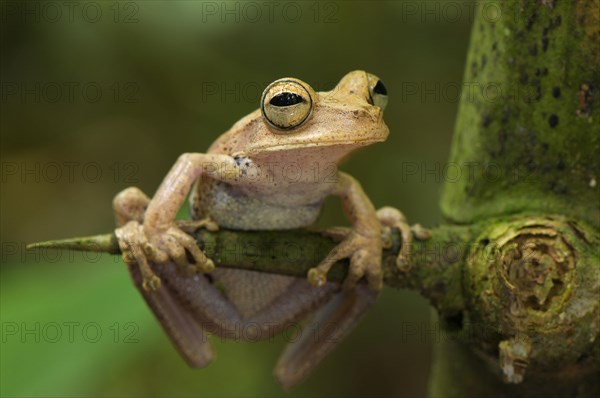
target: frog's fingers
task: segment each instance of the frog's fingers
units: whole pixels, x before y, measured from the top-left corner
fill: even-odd
[[[176,220],[177,226],[183,231],[189,234],[191,234],[202,228],[212,232],[219,231],[219,225],[208,217],[200,220]]]
[[[336,242],[340,242],[342,241],[352,233],[352,229],[347,227],[330,227],[323,231],[320,231],[321,235],[329,238],[335,241]]]
[[[214,268],[214,263],[199,249],[195,240],[189,235],[177,228],[170,228],[167,232],[170,236],[178,242],[179,246],[183,252],[183,260],[185,261],[184,265],[187,265],[187,259],[185,253],[185,249],[192,255],[198,269],[203,272],[211,272]],[[175,262],[179,265],[179,262]]]
[[[342,287],[345,289],[350,289],[354,288],[360,279],[364,276],[365,270],[366,257],[367,253],[363,250],[359,250],[352,255],[350,265],[347,276],[343,283]]]
[[[409,225],[406,223],[400,223],[395,226],[397,227],[401,233],[402,239],[402,245],[400,251],[396,260],[396,264],[398,268],[402,271],[407,271],[410,267],[410,247],[412,244],[412,232]]]
[[[168,254],[169,258],[178,266],[182,269],[186,269],[189,264],[188,263],[186,252],[184,246],[182,246],[177,238],[173,236],[169,231],[162,238],[162,242],[164,249]]]
[[[138,245],[133,246],[131,251],[133,255],[141,273],[143,277],[143,288],[147,291],[156,291],[160,289],[161,285],[161,281],[155,274],[150,267],[147,260],[145,255],[142,250]]]
[[[153,272],[149,265],[146,253],[144,251],[143,247],[146,243],[142,227],[137,221],[131,221],[114,231],[118,239],[120,248],[123,254],[124,260],[129,264],[137,264],[143,278],[143,288],[149,291],[159,290],[160,286],[160,280]]]
[[[375,291],[382,291],[384,284],[383,277],[383,273],[380,266],[376,266],[373,264],[369,264],[366,271],[369,288]]]
[[[374,291],[381,291],[383,288],[383,272],[379,256],[379,253],[371,253],[365,255],[364,273],[365,273],[367,278],[368,284],[370,289]]]
[[[351,256],[356,249],[356,244],[352,238],[348,238],[333,248],[325,258],[315,267],[311,268],[308,272],[308,279],[311,284],[317,287],[324,285],[326,281],[326,276],[333,265],[338,261]]]
[[[411,230],[415,238],[422,241],[427,240],[431,238],[432,234],[431,230],[428,229],[422,226],[421,224],[417,223],[417,224],[412,225]]]
[[[380,291],[383,287],[383,275],[380,262],[379,263],[377,255],[366,250],[358,250],[352,255],[347,277],[344,281],[343,286],[344,289],[350,289],[354,288],[360,279],[366,274],[369,288],[375,291]]]
[[[412,244],[412,236],[413,232],[403,213],[392,207],[383,207],[377,211],[377,216],[380,223],[385,226],[398,229],[401,233],[402,239],[402,245],[396,260],[397,268],[402,271],[407,271],[410,267],[410,247]]]

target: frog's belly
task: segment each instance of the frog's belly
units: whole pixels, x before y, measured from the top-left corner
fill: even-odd
[[[287,206],[268,203],[257,198],[249,197],[222,183],[205,179],[201,187],[196,186],[190,199],[192,217],[197,219],[208,216],[221,227],[248,230],[292,229],[309,225],[315,222],[320,212],[322,201],[316,204]],[[305,279],[243,270],[217,268],[212,274],[214,282],[220,286],[225,293],[224,297],[236,307],[243,318],[249,320],[253,316],[266,309],[276,300],[285,299],[286,292],[292,283],[307,283]]]
[[[252,317],[269,308],[272,304],[278,300],[285,300],[287,291],[293,283],[309,283],[303,278],[299,278],[282,275],[271,274],[262,272],[217,267],[211,274],[214,282],[224,293],[224,297],[234,305],[243,319],[252,321]],[[278,319],[270,319],[265,317],[266,323],[278,322]]]
[[[209,217],[222,227],[235,229],[254,230],[293,229],[313,224],[319,216],[323,200],[314,203],[303,205],[294,204],[289,206],[270,203],[258,198],[250,197],[222,183],[212,181],[195,191],[190,200],[192,217],[196,218]]]

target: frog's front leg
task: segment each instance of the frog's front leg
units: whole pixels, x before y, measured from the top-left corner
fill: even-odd
[[[344,282],[344,288],[352,288],[365,274],[369,285],[372,291],[380,291],[383,286],[383,275],[381,267],[381,252],[382,248],[381,227],[375,210],[371,202],[357,181],[349,175],[344,173],[339,173],[339,179],[335,188],[334,192],[342,198],[345,211],[352,222],[354,227],[347,237],[332,250],[320,264],[309,270],[308,275],[309,282],[316,286],[322,286],[326,281],[326,276],[333,264],[342,259],[350,258],[350,265],[347,278]]]
[[[239,171],[233,158],[226,155],[192,153],[181,155],[163,181],[153,198],[145,204],[145,199],[126,191],[120,195],[120,206],[114,206],[118,223],[126,222],[128,209],[131,213],[133,220],[127,222],[115,231],[122,251],[126,260],[137,262],[141,272],[144,288],[148,290],[157,290],[160,286],[160,281],[148,265],[148,260],[158,265],[171,261],[184,268],[189,269],[187,252],[193,257],[195,264],[194,269],[205,272],[211,272],[215,264],[198,248],[194,239],[179,228],[175,222],[175,216],[185,200],[195,180],[204,174],[225,181],[234,181],[239,177]],[[145,211],[134,209],[141,204]]]
[[[133,255],[126,255],[125,259],[134,283],[170,338],[172,342],[191,367],[202,368],[209,364],[213,356],[211,347],[201,326],[176,299],[169,289],[164,288],[152,290],[148,288],[148,279],[154,275],[145,259],[142,267]],[[130,187],[119,193],[113,200],[113,208],[115,213],[117,225],[121,227],[128,225],[132,228],[136,225],[140,226],[144,219],[144,215],[151,199],[136,187]],[[128,235],[133,232],[120,228],[119,232],[122,239],[129,239]]]

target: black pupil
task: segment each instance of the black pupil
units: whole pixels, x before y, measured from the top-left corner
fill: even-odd
[[[274,96],[270,101],[270,105],[281,107],[294,105],[303,102],[303,98],[299,95],[294,93],[288,92],[284,92]]]
[[[373,89],[373,91],[374,93],[383,95],[387,95],[387,90],[381,80],[379,80]]]

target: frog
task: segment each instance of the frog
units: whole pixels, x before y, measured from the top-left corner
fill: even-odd
[[[151,199],[135,186],[126,189],[114,197],[113,207],[117,223],[116,236],[134,283],[189,366],[200,368],[207,366],[214,356],[208,335],[247,341],[248,327],[255,331],[251,339],[266,339],[293,327],[301,327],[297,337],[289,342],[275,366],[275,377],[286,389],[301,382],[355,327],[376,301],[383,286],[381,255],[384,229],[397,228],[402,232],[403,245],[396,262],[399,268],[406,267],[412,234],[404,215],[396,208],[386,207],[377,211],[357,180],[338,169],[339,163],[356,150],[385,140],[390,134],[382,116],[388,100],[386,87],[377,76],[360,69],[346,74],[331,91],[316,92],[308,83],[296,78],[281,78],[269,84],[262,94],[259,108],[241,119],[215,141],[205,153],[185,153],[178,158]],[[240,269],[220,268],[199,248],[197,242],[175,219],[188,195],[192,229],[287,230],[311,226],[318,218],[325,198],[333,195],[340,197],[352,228],[331,228],[331,235],[336,238],[336,246],[302,278]],[[327,275],[334,263],[349,259],[347,278],[341,283],[328,282]]]

